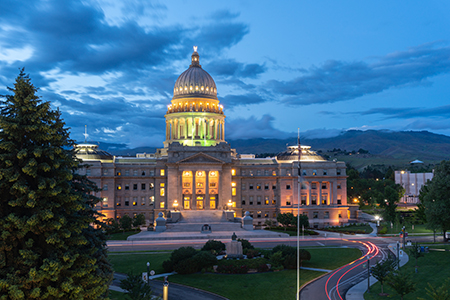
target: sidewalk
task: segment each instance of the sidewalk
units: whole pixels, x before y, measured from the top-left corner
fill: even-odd
[[[367,282],[368,281],[364,280],[352,287],[347,293],[345,299],[348,300],[363,300],[364,298],[364,294],[367,290]],[[409,259],[408,255],[404,252],[402,257],[400,257],[400,266],[401,266],[405,265],[408,261]],[[396,249],[397,245],[395,244],[389,244],[388,248],[389,248],[391,252],[395,255],[397,254],[397,250]],[[376,279],[372,276],[370,276],[370,284],[371,286],[377,282],[378,280]]]

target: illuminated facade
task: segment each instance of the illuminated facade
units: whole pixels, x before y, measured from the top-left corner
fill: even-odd
[[[298,166],[298,146],[288,147],[287,151],[272,158],[257,158],[253,155],[238,155],[225,140],[225,115],[217,97],[217,90],[214,80],[200,65],[198,52],[194,48],[189,69],[181,74],[175,84],[173,98],[165,116],[166,120],[166,140],[163,147],[154,154],[139,154],[134,157],[116,157],[98,149],[97,145],[81,144],[76,147],[77,156],[91,166],[86,170],[81,170],[103,190],[97,194],[103,199],[97,208],[108,218],[120,218],[123,214],[133,215],[143,213],[149,222],[153,222],[160,211],[166,216],[173,210],[185,211],[190,210],[233,210],[236,217],[242,217],[245,211],[249,211],[254,220],[254,225],[262,225],[267,220],[275,220],[278,213],[293,212],[296,216],[298,199],[300,199],[301,213],[308,215],[311,226],[318,227],[347,223],[350,217],[350,210],[347,204],[346,183],[346,168],[344,162],[326,161],[307,146],[302,146],[301,166],[303,182],[299,198]]]

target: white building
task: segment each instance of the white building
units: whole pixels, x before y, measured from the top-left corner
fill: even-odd
[[[405,194],[400,200],[400,202],[405,203],[416,204],[420,202],[419,199],[420,190],[427,181],[433,179],[433,173],[411,173],[410,171],[406,171],[402,170],[403,171],[395,171],[395,183],[401,185],[405,190]]]

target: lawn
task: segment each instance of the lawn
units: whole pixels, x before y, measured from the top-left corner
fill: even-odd
[[[409,224],[405,226],[408,233],[422,233],[433,234],[432,230],[426,228],[424,224],[416,225],[414,225],[414,229],[413,230],[413,225]],[[400,224],[394,224],[392,229],[389,223],[384,222],[381,225],[386,227],[388,231],[387,230],[387,234],[396,234],[398,235],[400,233],[403,226]]]
[[[344,232],[357,233],[361,231],[363,231],[367,234],[371,233],[373,230],[371,226],[367,225],[359,225],[351,226],[353,225],[349,226],[344,226],[332,228],[325,229],[326,231],[339,232]]]
[[[412,277],[416,284],[416,291],[405,296],[404,295],[404,300],[409,300],[421,298],[427,299],[431,299],[426,293],[425,288],[428,288],[428,283],[436,287],[441,285],[448,278],[450,278],[450,252],[436,252],[430,251],[430,253],[426,253],[425,256],[418,259],[418,266],[419,272],[414,274],[415,259],[410,259],[408,263],[401,268],[412,274]],[[367,291],[364,295],[364,299],[369,300],[386,299],[386,297],[377,296],[381,291],[381,287],[380,283],[376,283],[371,287],[371,291],[370,295]],[[386,283],[384,286],[384,292],[390,294],[389,299],[395,300],[401,298]],[[443,248],[450,249],[450,245],[445,246],[433,245],[427,245],[431,248]]]
[[[111,291],[111,289],[109,292],[109,296],[111,300],[128,300],[129,298],[127,297],[125,293],[118,292],[116,291]]]
[[[131,272],[135,274],[138,273],[146,272],[147,268],[146,263],[150,261],[150,269],[155,271],[156,275],[157,274],[165,273],[162,267],[162,262],[169,259],[170,253],[153,252],[143,253],[131,253],[127,254],[114,252],[115,253],[109,253],[108,256],[110,261],[113,265],[115,272],[122,273],[127,273]]]
[[[135,234],[139,233],[141,231],[129,231],[127,232],[122,232],[110,234],[108,236],[108,240],[127,240],[127,236],[128,237]]]

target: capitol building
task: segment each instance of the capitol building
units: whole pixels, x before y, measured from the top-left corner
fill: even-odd
[[[174,85],[172,100],[165,115],[166,125],[166,136],[164,147],[151,154],[144,153],[131,157],[114,156],[107,152],[100,150],[96,144],[78,144],[75,150],[78,157],[90,167],[79,172],[86,175],[102,190],[96,194],[103,200],[96,207],[106,218],[119,218],[124,215],[144,214],[148,224],[154,222],[160,212],[169,217],[173,211],[183,212],[190,211],[216,211],[220,210],[233,211],[234,217],[241,218],[246,211],[253,217],[253,225],[263,225],[267,219],[276,221],[276,214],[290,212],[296,215],[298,202],[300,200],[300,213],[308,216],[311,227],[318,228],[346,223],[355,216],[352,206],[347,204],[346,167],[344,162],[328,161],[323,158],[306,146],[301,146],[301,171],[302,183],[300,188],[298,172],[299,146],[291,146],[275,157],[267,158],[258,158],[250,154],[238,154],[225,140],[225,117],[223,108],[217,96],[217,88],[214,80],[201,66],[197,49],[194,48],[189,68],[180,75]]]

